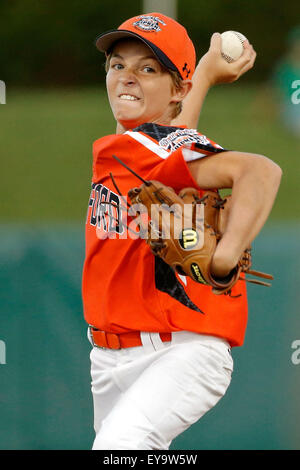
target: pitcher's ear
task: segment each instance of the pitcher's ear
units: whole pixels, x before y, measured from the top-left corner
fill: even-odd
[[[184,100],[184,99],[191,90],[193,85],[192,81],[190,80],[182,80],[179,87],[174,87],[174,95],[172,101],[175,102],[179,102]]]

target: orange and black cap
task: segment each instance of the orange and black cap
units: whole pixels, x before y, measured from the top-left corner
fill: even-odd
[[[182,79],[191,79],[195,70],[196,62],[196,55],[194,46],[185,28],[175,20],[159,13],[150,13],[137,16],[130,19],[121,24],[117,30],[111,30],[104,33],[97,37],[96,42],[96,47],[102,52],[108,53],[115,42],[123,38],[132,37],[143,41],[153,52],[157,58],[167,69],[178,72]]]

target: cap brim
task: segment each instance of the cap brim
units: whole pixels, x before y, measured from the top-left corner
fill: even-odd
[[[98,50],[102,52],[108,53],[111,48],[115,42],[121,39],[128,37],[132,37],[142,41],[150,48],[160,62],[167,68],[174,71],[179,72],[177,68],[163,52],[154,44],[136,33],[126,30],[112,30],[102,34],[96,38],[95,44]]]

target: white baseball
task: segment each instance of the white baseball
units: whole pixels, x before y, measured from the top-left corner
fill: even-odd
[[[248,39],[244,35],[238,32],[234,31],[226,31],[221,34],[222,43],[221,48],[222,57],[228,62],[234,62],[242,55],[244,47],[244,42]]]

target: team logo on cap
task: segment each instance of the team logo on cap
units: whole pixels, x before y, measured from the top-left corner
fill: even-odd
[[[134,22],[133,25],[137,28],[144,31],[151,32],[157,32],[161,31],[160,25],[166,26],[166,23],[163,21],[158,17],[142,15],[143,16],[140,16],[138,21]]]

